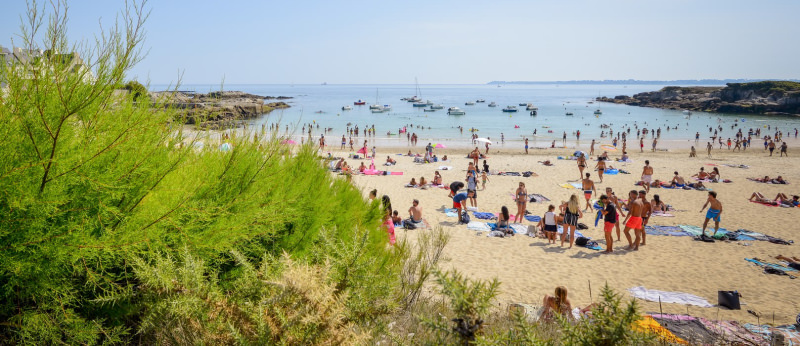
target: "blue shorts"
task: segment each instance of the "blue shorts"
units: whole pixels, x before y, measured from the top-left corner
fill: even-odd
[[[720,210],[712,209],[707,210],[706,219],[711,219],[717,222],[720,222],[720,218],[719,214],[722,212]]]

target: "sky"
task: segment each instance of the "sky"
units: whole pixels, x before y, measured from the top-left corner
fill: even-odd
[[[224,83],[229,84],[412,84],[417,77],[421,84],[480,84],[495,80],[516,81],[542,81],[628,79],[651,80],[752,78],[800,79],[800,19],[800,1],[792,0],[638,0],[482,1],[386,0],[356,1],[154,0],[145,4],[151,15],[146,23],[145,58],[127,73],[129,78],[153,84],[181,83],[186,84]],[[90,40],[112,24],[124,5],[124,1],[74,0],[69,2],[69,40]],[[10,47],[20,32],[20,19],[27,11],[25,0],[3,0],[0,4],[0,45]]]

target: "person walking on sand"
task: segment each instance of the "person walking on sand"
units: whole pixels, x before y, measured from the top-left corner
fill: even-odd
[[[473,161],[474,166],[477,167],[480,155],[478,147],[474,147],[476,148],[470,154]]]
[[[573,194],[572,193],[564,211],[564,227],[563,232],[561,238],[561,246],[563,247],[565,239],[569,231],[569,248],[572,248],[575,239],[575,231],[577,227],[578,221],[583,215],[582,211],[580,209],[578,200],[577,195]]]
[[[623,231],[629,244],[627,249],[637,251],[641,239],[640,230],[642,226],[642,219],[641,217],[643,209],[643,203],[638,197],[638,192],[632,189],[629,193],[628,209],[629,211],[628,215],[624,221],[625,227]],[[635,239],[633,243],[630,233],[630,229],[634,229]]]
[[[605,168],[606,170],[605,160],[601,157],[599,157],[595,168],[598,174],[600,181],[600,183],[603,183],[603,175]]]
[[[527,191],[523,182],[520,182],[518,187],[515,193],[515,199],[517,208],[517,212],[515,215],[515,219],[517,223],[521,222],[525,216],[526,208],[528,200],[528,196]]]
[[[643,141],[644,137],[640,138],[640,152],[643,152],[643,145],[644,147]]]
[[[707,152],[708,158],[710,158],[712,157],[711,153],[713,146],[711,143],[712,142],[707,142]]]
[[[774,141],[772,140],[770,140],[768,146],[768,147],[770,154],[769,156],[773,156],[773,151],[774,151],[776,146]]]
[[[592,156],[594,155],[594,151],[595,141],[593,138],[590,146],[590,151],[589,155]]]
[[[529,147],[528,142],[528,138],[525,138],[524,143],[525,154],[527,155],[528,153],[528,149]]]
[[[648,201],[646,196],[647,192],[644,190],[640,190],[638,196],[641,200],[643,204],[642,216],[641,235],[641,245],[646,245],[646,232],[644,232],[645,228],[652,213],[652,204]]]
[[[586,160],[585,155],[582,151],[577,159],[577,162],[579,170],[579,178],[583,178],[583,172],[587,165],[586,164]]]
[[[320,139],[319,140],[319,149],[320,151],[324,151],[325,141],[324,135],[321,135]]]
[[[784,141],[781,146],[780,149],[780,157],[783,157],[784,155],[788,157],[787,149],[788,147],[787,143]]]
[[[485,190],[485,185],[488,180],[489,182],[489,179],[487,175],[487,171],[485,169],[481,174],[482,186],[482,190]]]
[[[716,198],[718,194],[714,191],[709,191],[707,200],[700,212],[702,213],[705,208],[710,205],[705,217],[704,223],[702,229],[702,237],[705,237],[705,231],[709,221],[713,219],[715,222],[715,230],[712,236],[716,234],[719,229],[719,225],[721,218],[722,209],[722,205],[720,201]]]
[[[640,181],[646,192],[649,192],[651,181],[652,183],[652,176],[654,172],[654,171],[653,167],[648,164],[650,164],[649,160],[645,160],[645,166],[644,166]]]
[[[341,148],[339,149],[343,150],[345,149],[346,143],[346,138],[344,134],[342,137],[341,146]]]
[[[603,253],[609,254],[613,252],[613,237],[612,232],[616,223],[618,230],[618,220],[616,208],[616,205],[607,198],[609,197],[605,195],[601,195],[600,198],[601,203],[605,206],[602,212],[604,223],[604,233],[606,244],[606,249]]]
[[[593,194],[596,193],[596,189],[594,183],[590,178],[590,173],[587,172],[584,179],[582,179],[582,187],[584,194],[586,202],[586,206],[584,210],[585,211],[591,210],[590,200]]]
[[[657,138],[653,138],[652,145],[652,150],[650,150],[654,152],[656,150],[657,142]]]

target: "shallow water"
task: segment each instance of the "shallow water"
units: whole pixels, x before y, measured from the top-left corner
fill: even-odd
[[[658,90],[662,85],[553,85],[505,85],[499,88],[495,85],[421,85],[419,97],[444,106],[442,110],[427,112],[399,99],[415,95],[415,85],[226,85],[224,90],[238,90],[265,96],[292,96],[289,109],[275,111],[263,117],[249,121],[250,126],[258,127],[262,124],[280,122],[283,130],[289,124],[289,134],[299,138],[302,125],[310,123],[319,124],[320,130],[314,129],[313,136],[317,139],[322,128],[333,128],[326,135],[329,144],[338,144],[349,122],[362,128],[375,124],[376,136],[370,140],[377,145],[404,146],[407,142],[405,134],[398,136],[398,130],[407,125],[409,132],[418,134],[420,143],[441,142],[454,147],[471,146],[469,129],[475,128],[479,136],[498,141],[502,133],[508,145],[529,137],[531,147],[549,146],[555,138],[560,146],[563,133],[567,133],[567,146],[575,144],[575,130],[581,130],[581,144],[588,144],[592,138],[607,144],[611,139],[600,137],[603,123],[616,132],[625,129],[626,125],[631,128],[631,138],[635,138],[636,128],[662,128],[660,146],[670,147],[694,145],[695,132],[700,132],[699,150],[705,147],[705,143],[713,133],[708,127],[722,126],[722,138],[732,137],[740,126],[745,134],[749,128],[762,127],[762,135],[774,133],[776,127],[794,136],[794,128],[800,128],[800,118],[788,116],[767,116],[695,112],[690,117],[677,110],[667,110],[592,102],[598,96],[632,95],[639,92]],[[218,90],[220,85],[184,85],[179,89],[201,92]],[[377,114],[370,112],[368,104],[391,104],[391,112]],[[466,116],[447,116],[447,107],[456,106],[466,111]],[[520,103],[532,103],[539,108],[537,116],[531,116]],[[517,106],[517,113],[503,113],[502,108],[509,105]],[[465,102],[486,99],[485,103],[466,106]],[[360,98],[366,101],[367,106],[356,106],[352,103]],[[628,141],[628,148],[638,148],[638,141]],[[644,147],[648,149],[652,141],[649,135]],[[344,111],[340,108],[347,104],[354,110]],[[599,108],[603,115],[596,116],[592,113]],[[487,107],[493,100],[498,107]],[[572,112],[575,116],[566,116],[565,112]]]

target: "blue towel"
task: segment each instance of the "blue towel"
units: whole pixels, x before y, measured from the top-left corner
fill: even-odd
[[[620,172],[616,169],[607,169],[603,172],[607,175],[616,175]]]
[[[492,213],[484,212],[483,212],[473,212],[473,214],[476,218],[481,219],[493,219],[497,217]]]
[[[532,222],[538,222],[542,219],[541,218],[540,216],[531,215],[527,215],[523,217],[525,218],[525,219]]]
[[[751,258],[745,258],[746,261],[756,264],[763,267],[766,266],[776,269],[785,271],[789,272],[796,271],[794,268],[786,267],[776,264],[758,261],[758,260]]]

